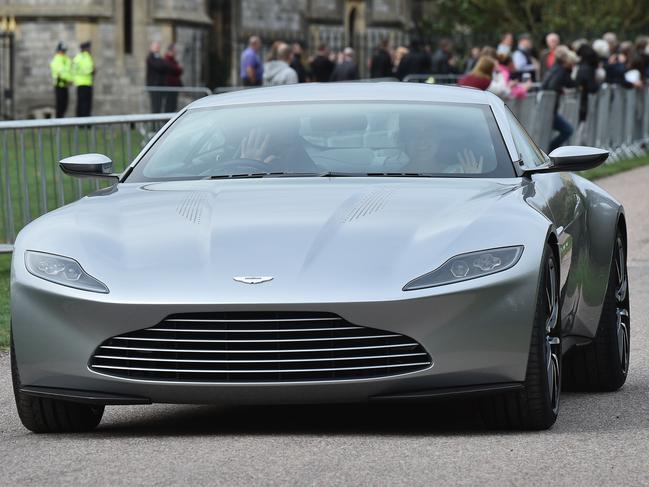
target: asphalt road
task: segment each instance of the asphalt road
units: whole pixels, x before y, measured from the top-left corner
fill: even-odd
[[[54,436],[34,435],[22,428],[14,408],[7,353],[0,355],[0,485],[112,485],[219,484],[223,485],[278,484],[307,485],[311,484],[508,485],[649,485],[649,195],[649,166],[599,182],[626,205],[630,230],[630,261],[632,312],[631,372],[625,387],[616,393],[594,394],[564,394],[559,420],[551,431],[527,433],[485,431],[465,409],[454,405],[370,407],[363,406],[243,408],[231,409],[203,406],[179,406],[159,405],[109,408],[98,430],[90,434]]]

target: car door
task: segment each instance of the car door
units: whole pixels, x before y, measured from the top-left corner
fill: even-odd
[[[562,325],[564,334],[570,334],[579,301],[579,283],[576,271],[581,258],[577,243],[581,241],[585,226],[585,208],[583,197],[574,182],[572,174],[568,173],[533,174],[528,182],[530,186],[528,202],[548,217],[555,225],[558,243],[560,266],[560,279],[562,294]],[[507,112],[515,145],[524,167],[535,167],[549,162],[549,158],[534,142],[511,112]]]

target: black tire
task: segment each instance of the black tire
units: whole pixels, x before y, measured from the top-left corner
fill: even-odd
[[[13,338],[11,338],[11,345],[10,349],[12,378],[16,405],[21,422],[28,429],[35,433],[53,433],[82,432],[91,430],[97,426],[101,420],[104,410],[104,406],[95,406],[59,400],[30,396],[20,392],[20,381],[16,362]]]
[[[489,428],[539,430],[548,429],[555,423],[559,409],[561,385],[561,343],[559,273],[558,263],[552,248],[546,244],[541,270],[537,295],[535,316],[530,345],[526,375],[523,390],[484,398],[481,405],[482,418]]]
[[[565,379],[564,386],[566,390],[583,391],[615,391],[625,383],[628,373],[630,349],[630,325],[629,290],[625,242],[622,234],[618,231],[616,238],[606,294],[596,335],[592,342],[586,345],[576,347],[565,356]]]

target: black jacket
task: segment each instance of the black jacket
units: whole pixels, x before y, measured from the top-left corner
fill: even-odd
[[[165,79],[167,72],[167,65],[164,59],[158,54],[150,53],[146,60],[146,86],[165,86]]]
[[[557,94],[555,105],[555,113],[558,109],[560,97],[562,95],[565,88],[572,88],[576,87],[576,83],[571,79],[571,71],[559,63],[555,63],[555,65],[547,72],[542,85],[542,90],[548,90],[555,91]]]
[[[358,79],[358,69],[355,63],[351,61],[345,61],[336,65],[331,76],[330,81],[334,82],[337,81],[345,81],[354,80]]]
[[[289,66],[295,70],[298,77],[298,83],[302,83],[306,82],[307,74],[306,70],[302,62],[301,56],[298,54],[294,54],[293,59]]]
[[[393,76],[392,67],[392,60],[390,55],[385,49],[381,48],[377,48],[374,52],[371,59],[371,63],[370,78],[376,78],[391,77]]]
[[[413,74],[428,74],[432,73],[432,64],[430,56],[426,53],[422,51],[412,51],[404,56],[401,60],[397,69],[397,76],[401,81],[408,75]]]
[[[432,70],[434,74],[441,74],[445,75],[450,74],[457,74],[458,70],[450,64],[451,55],[439,48],[432,56]]]
[[[599,85],[596,79],[596,66],[589,64],[581,63],[578,67],[575,82],[580,95],[579,121],[583,121],[586,119],[588,106],[588,95],[598,92]]]
[[[310,65],[311,71],[315,82],[326,82],[330,81],[331,76],[334,69],[334,63],[326,57],[321,55],[317,55],[312,61]]]

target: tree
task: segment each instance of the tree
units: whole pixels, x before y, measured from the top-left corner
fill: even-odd
[[[649,10],[644,2],[636,0],[432,0],[421,3],[422,17],[415,27],[423,38],[436,38],[442,36],[456,36],[460,34],[471,34],[483,38],[486,34],[496,39],[501,31],[509,31],[517,33],[529,32],[539,40],[546,32],[555,31],[569,38],[598,36],[607,31],[613,31],[623,36],[649,31]]]

